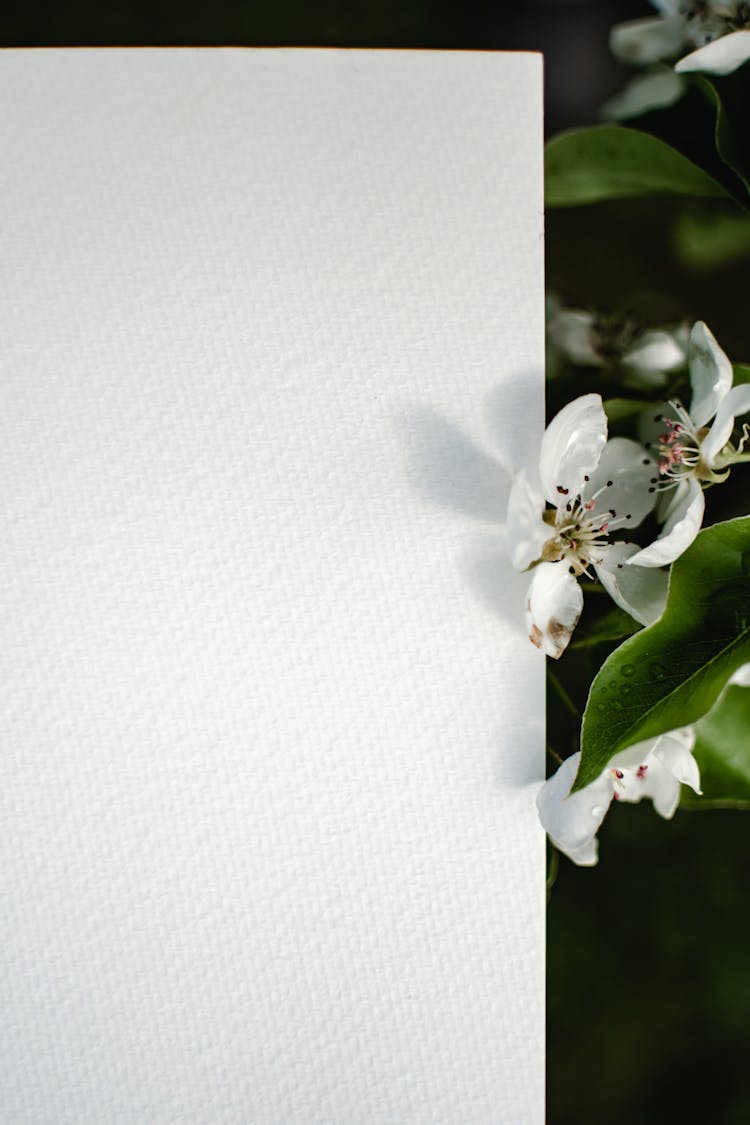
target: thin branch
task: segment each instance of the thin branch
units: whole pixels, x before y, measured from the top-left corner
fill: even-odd
[[[581,717],[581,713],[560,681],[555,673],[548,665],[547,672],[548,681],[557,694],[560,700],[572,716],[579,720]]]

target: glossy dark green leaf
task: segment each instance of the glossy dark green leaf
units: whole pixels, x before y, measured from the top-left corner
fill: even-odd
[[[742,664],[750,661],[750,517],[743,517],[703,529],[687,552],[673,564],[666,610],[657,622],[628,639],[608,658],[593,681],[583,719],[581,742],[582,758],[576,785],[577,789],[598,777],[614,754],[635,743],[700,719],[714,704],[732,673]]]

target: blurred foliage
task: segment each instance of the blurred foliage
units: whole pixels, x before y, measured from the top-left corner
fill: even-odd
[[[745,875],[750,866],[750,836],[745,813],[728,811],[677,814],[673,821],[663,821],[645,804],[611,811],[600,833],[601,861],[595,869],[580,869],[562,858],[548,911],[548,1118],[550,1125],[663,1125],[672,1121],[743,1125],[750,1121],[750,1088],[746,1079],[746,1060],[750,1042],[750,977],[747,960],[750,906]]]

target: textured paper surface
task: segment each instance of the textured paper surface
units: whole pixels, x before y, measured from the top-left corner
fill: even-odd
[[[3,236],[1,313],[3,534],[2,1035],[2,1118],[8,1122],[335,1125],[542,1122],[544,860],[532,799],[543,768],[543,664],[522,633],[524,578],[509,570],[501,537],[509,467],[528,458],[542,426],[541,63],[536,56],[305,51],[6,52],[0,60]]]

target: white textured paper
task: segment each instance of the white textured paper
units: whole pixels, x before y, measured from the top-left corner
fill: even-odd
[[[529,459],[542,427],[541,64],[536,56],[365,51],[17,51],[0,57],[3,246],[0,309],[3,618],[0,1050],[2,1119],[15,1125],[371,1125],[533,1125],[542,1121],[544,863],[532,796],[543,769],[543,660],[522,633],[525,578],[510,571],[501,538],[509,467]]]

